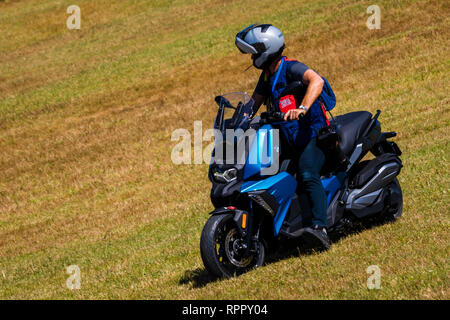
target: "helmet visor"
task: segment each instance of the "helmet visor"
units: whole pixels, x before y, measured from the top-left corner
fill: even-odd
[[[239,37],[237,35],[235,43],[237,47],[242,53],[249,54],[258,54],[258,50],[254,47],[250,45]]]

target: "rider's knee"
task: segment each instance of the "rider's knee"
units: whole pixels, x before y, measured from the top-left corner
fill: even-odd
[[[317,173],[309,171],[302,171],[304,172],[300,172],[300,177],[302,181],[303,182],[305,183],[320,180],[320,175]]]

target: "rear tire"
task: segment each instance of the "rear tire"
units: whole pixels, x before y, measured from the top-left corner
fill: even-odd
[[[214,215],[210,217],[204,227],[201,235],[200,246],[201,256],[206,269],[215,276],[228,278],[241,274],[264,264],[266,248],[263,242],[258,241],[255,252],[251,253],[247,258],[242,253],[242,252],[236,249],[245,239],[240,238],[238,230],[232,214],[222,214],[220,215]]]
[[[384,215],[385,219],[389,221],[395,221],[399,219],[402,215],[403,207],[403,199],[402,190],[399,182],[397,178],[395,178],[388,187],[389,193],[389,202],[385,205],[387,205]]]

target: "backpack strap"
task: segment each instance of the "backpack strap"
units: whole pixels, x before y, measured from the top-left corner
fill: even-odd
[[[328,117],[327,117],[325,108],[322,102],[322,101],[319,100],[323,114],[326,121],[327,126],[331,125],[330,124]],[[330,111],[330,114],[332,117],[331,113]],[[334,121],[334,118],[333,119]]]
[[[281,60],[281,62],[279,66],[276,74],[275,77],[272,87],[272,91],[271,91],[273,95],[274,90],[278,81],[278,79],[282,70],[284,62],[286,58],[284,56]]]

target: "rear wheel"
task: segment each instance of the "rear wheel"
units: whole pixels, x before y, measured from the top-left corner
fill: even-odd
[[[403,199],[401,187],[399,182],[397,178],[395,178],[388,187],[389,196],[386,210],[384,215],[387,220],[395,221],[401,217],[403,208]]]
[[[255,244],[255,248],[251,250],[249,255],[245,255],[246,249],[246,239],[241,237],[238,230],[232,214],[223,214],[221,215],[214,215],[209,218],[203,229],[200,242],[201,256],[206,269],[211,273],[219,277],[224,277],[229,278],[235,275],[239,275],[251,269],[263,265],[265,258],[265,247],[263,243],[259,241]]]

